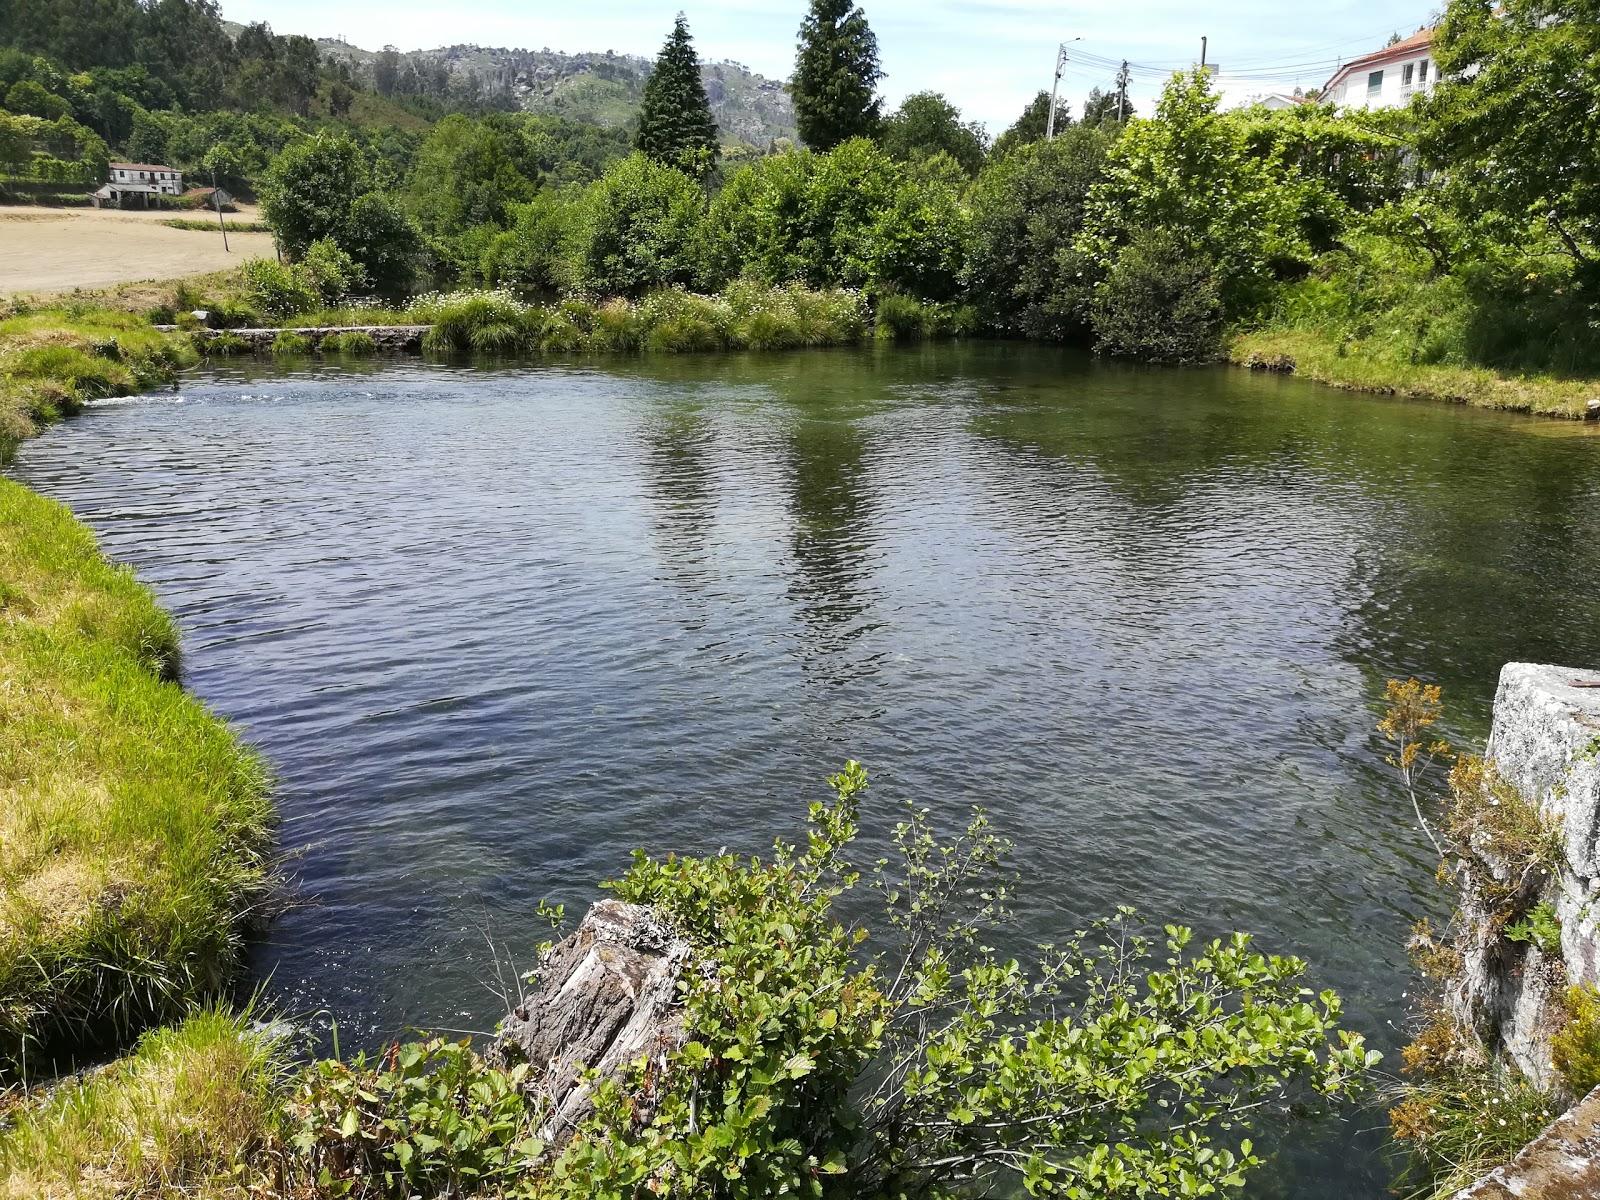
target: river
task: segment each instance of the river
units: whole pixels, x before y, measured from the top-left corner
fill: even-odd
[[[927,804],[951,829],[976,802],[1014,842],[1024,885],[1013,942],[1052,939],[1121,903],[1211,932],[1252,929],[1269,948],[1302,954],[1393,1064],[1412,982],[1402,945],[1411,922],[1446,908],[1426,842],[1386,767],[1372,727],[1386,676],[1416,674],[1444,684],[1453,736],[1481,743],[1499,666],[1512,659],[1600,665],[1600,430],[1349,394],[1235,370],[1158,371],[1110,366],[1047,348],[982,345],[485,367],[420,363],[223,369],[185,379],[176,391],[102,404],[23,446],[12,473],[72,508],[158,591],[183,628],[186,683],[263,750],[273,765],[301,903],[277,919],[251,964],[271,1003],[365,1045],[410,1026],[484,1030],[503,1010],[494,982],[546,935],[532,914],[540,898],[580,911],[631,851],[754,850],[797,829],[825,774],[855,756],[873,772],[865,848],[875,854],[900,803]],[[1329,1200],[1386,1195],[1380,1108],[1290,1133],[1251,1194]]]

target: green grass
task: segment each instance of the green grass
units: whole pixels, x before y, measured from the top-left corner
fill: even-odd
[[[160,222],[165,226],[176,229],[199,232],[220,233],[219,223],[215,219],[195,218],[174,218]],[[271,225],[262,221],[227,221],[227,229],[230,233],[237,232],[272,232]]]
[[[797,286],[774,287],[742,282],[717,295],[702,295],[672,288],[637,300],[613,299],[597,305],[576,297],[548,307],[526,304],[503,292],[463,292],[422,298],[405,315],[409,322],[432,325],[423,345],[431,352],[484,352],[504,355],[534,353],[679,353],[855,344],[865,337],[868,313],[860,295],[846,291],[810,291]],[[930,335],[938,337],[955,330],[940,326]]]
[[[1229,358],[1234,363],[1255,368],[1290,371],[1302,377],[1341,388],[1563,418],[1584,418],[1590,398],[1600,398],[1600,382],[1560,378],[1548,375],[1501,373],[1487,368],[1411,363],[1384,353],[1382,344],[1340,339],[1337,335],[1313,329],[1295,328],[1248,332],[1235,336],[1229,347]]]
[[[123,394],[169,382],[179,367],[193,362],[196,357],[185,341],[162,334],[134,314],[98,308],[66,306],[21,313],[0,321],[0,464],[8,460],[17,443],[44,426],[76,411],[88,400]]]
[[[177,686],[177,632],[148,589],[101,556],[90,532],[64,508],[12,482],[0,480],[0,801],[0,1075],[27,1074],[75,1043],[118,1040],[148,1021],[165,1019],[225,986],[236,964],[244,921],[264,900],[271,882],[268,777],[262,762],[198,701]]]
[[[325,336],[319,344],[319,350],[324,354],[335,354],[349,356],[368,356],[377,352],[377,344],[371,334],[357,329]]]
[[[146,1034],[134,1053],[105,1070],[56,1089],[40,1101],[19,1106],[12,1124],[0,1134],[0,1200],[122,1200],[179,1196],[202,1200],[246,1196],[246,1186],[260,1178],[259,1160],[269,1141],[283,1069],[271,1044],[248,1030],[244,1018],[207,1010],[190,1016],[180,1025]]]
[[[284,329],[276,335],[271,346],[271,353],[280,356],[292,356],[308,354],[311,349],[311,341],[307,336],[292,329]]]

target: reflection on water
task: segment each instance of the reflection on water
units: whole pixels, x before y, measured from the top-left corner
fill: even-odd
[[[639,844],[657,850],[753,849],[796,826],[825,773],[855,755],[876,779],[865,854],[879,851],[898,802],[926,803],[951,824],[978,801],[1014,839],[1027,886],[1014,943],[1052,938],[1122,901],[1212,932],[1239,926],[1310,960],[1381,1047],[1393,1048],[1409,981],[1402,946],[1408,924],[1440,906],[1425,843],[1387,777],[1369,727],[1386,675],[1422,673],[1446,685],[1457,735],[1481,739],[1498,666],[1510,659],[1600,661],[1600,437],[1492,415],[1350,397],[1288,380],[1221,371],[1153,372],[1100,366],[1051,350],[981,347],[663,359],[489,370],[414,365],[197,378],[174,397],[102,407],[26,446],[15,473],[89,519],[113,555],[134,563],[181,619],[189,684],[263,747],[280,774],[280,802],[308,904],[281,919],[255,957],[276,1001],[374,1038],[410,1024],[483,1029],[498,1013],[489,938],[524,963],[542,933],[528,915],[541,897],[581,907]],[[1295,1134],[1256,1194],[1322,1198],[1384,1195],[1377,1112]]]

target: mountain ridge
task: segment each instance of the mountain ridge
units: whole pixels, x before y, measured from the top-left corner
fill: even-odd
[[[654,63],[643,56],[611,52],[570,52],[482,46],[464,43],[424,50],[399,51],[390,46],[374,52],[339,39],[317,38],[318,49],[326,59],[347,64],[352,71],[386,95],[381,76],[392,68],[401,79],[443,75],[449,86],[489,101],[499,98],[524,111],[551,114],[612,127],[627,127],[635,122],[644,83]],[[797,141],[792,103],[782,81],[769,79],[732,60],[701,63],[701,72],[721,140],[765,149],[777,141]]]

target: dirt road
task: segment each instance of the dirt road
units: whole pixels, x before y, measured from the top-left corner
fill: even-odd
[[[220,231],[177,230],[161,223],[175,217],[215,220],[214,213],[13,207],[0,208],[0,296],[21,293],[44,294],[105,287],[126,282],[172,279],[226,269],[253,257],[271,257],[274,253],[272,236],[266,232],[229,232],[230,253],[224,253]],[[244,210],[223,216],[228,222],[258,222],[257,212]]]

